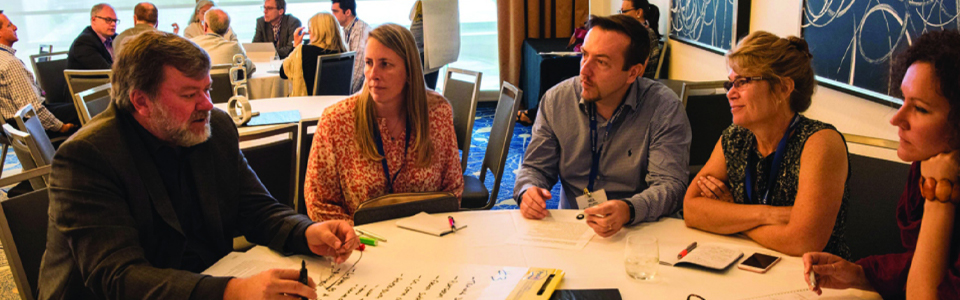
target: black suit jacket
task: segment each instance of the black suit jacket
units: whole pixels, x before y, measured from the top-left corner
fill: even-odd
[[[40,299],[156,299],[221,298],[229,278],[214,277],[178,270],[185,248],[185,236],[162,180],[131,115],[112,104],[108,109],[96,117],[62,145],[54,158],[50,189],[49,223],[46,249],[41,266],[39,288]],[[204,222],[202,227],[213,240],[208,242],[221,257],[232,251],[232,238],[244,234],[248,240],[284,252],[309,253],[303,234],[312,221],[276,201],[263,186],[239,149],[237,129],[225,112],[215,109],[211,114],[212,137],[207,141],[195,146],[186,157],[191,167]]]
[[[69,50],[68,54],[67,69],[95,70],[96,69],[110,69],[113,63],[113,59],[109,52],[100,40],[98,36],[91,26],[87,26],[74,41]]]
[[[285,13],[282,17],[281,25],[278,33],[279,39],[279,44],[274,41],[272,26],[266,22],[263,17],[258,18],[255,35],[253,41],[254,43],[259,42],[269,42],[274,44],[281,59],[286,58],[294,48],[293,44],[295,31],[301,26],[300,20],[293,16]]]

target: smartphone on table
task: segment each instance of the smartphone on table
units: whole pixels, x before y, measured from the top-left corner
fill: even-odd
[[[760,273],[764,273],[768,271],[774,265],[779,262],[781,258],[777,256],[768,255],[760,253],[754,253],[754,254],[742,261],[738,266],[739,269]]]

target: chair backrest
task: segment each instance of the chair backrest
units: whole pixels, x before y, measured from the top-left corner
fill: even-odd
[[[459,148],[462,152],[461,166],[461,170],[465,170],[471,144],[473,128],[479,95],[482,73],[448,67],[443,88],[443,95],[451,103],[453,114],[453,121]],[[469,76],[471,80],[465,80],[454,77],[454,74],[465,77]]]
[[[67,68],[67,60],[66,56],[68,52],[59,52],[55,53],[43,53],[30,56],[32,67],[40,87],[45,93],[45,100],[54,103],[62,103],[69,102],[69,99],[64,99],[66,85],[66,81],[63,75],[63,71]],[[63,56],[62,58],[56,59],[53,58]]]
[[[666,41],[660,41],[660,55],[658,60],[655,65],[656,69],[655,79],[666,78],[666,74],[664,74],[668,65],[669,64],[665,65],[665,61],[667,60],[669,44],[669,36],[665,36]]]
[[[210,73],[212,84],[210,95],[212,103],[226,103],[233,95],[233,87],[230,80],[229,68],[233,67],[229,64],[220,64],[212,66]]]
[[[845,237],[850,250],[851,262],[867,256],[894,253],[901,253],[905,251],[901,239],[896,217],[898,201],[907,183],[911,165],[904,163],[850,153],[849,158],[850,173],[847,185],[849,194],[847,212]],[[884,149],[891,152],[896,150],[898,142],[849,134],[843,134],[848,144],[857,144]]]
[[[305,198],[304,194],[305,178],[308,165],[309,156],[319,118],[311,118],[313,119],[303,120],[300,122],[299,133],[299,140],[298,171],[298,176],[296,181],[297,185],[296,190],[298,195],[296,209],[299,213],[306,214]]]
[[[308,87],[312,91],[312,95],[350,95],[353,75],[353,69],[356,52],[351,51],[343,53],[324,55],[319,56],[316,71],[313,80],[305,79],[313,82],[312,88]]]
[[[93,117],[106,110],[111,101],[110,93],[112,85],[111,83],[105,83],[105,84],[79,92],[74,97],[74,102],[79,118],[81,125],[83,125],[90,121]]]
[[[421,212],[433,213],[454,212],[459,211],[459,203],[457,197],[451,193],[445,192],[426,192],[422,193],[407,193],[389,194],[365,201],[358,206],[357,211],[353,214],[355,226],[387,220],[412,216]]]
[[[67,101],[72,101],[76,103],[75,95],[80,92],[111,82],[112,71],[110,69],[98,70],[83,70],[67,69],[62,71],[68,87],[68,96],[69,100],[65,99]]]
[[[520,102],[516,100],[522,96],[522,91],[516,87],[509,83],[504,81],[502,85],[486,151],[484,157],[480,170],[480,174],[479,178],[480,182],[484,182],[487,170],[491,171],[495,177],[494,184],[487,204],[481,209],[490,209],[496,202],[498,196],[500,184],[503,174],[505,163],[508,155]]]
[[[680,97],[684,105],[691,126],[692,136],[690,148],[690,175],[694,177],[699,170],[706,163],[722,133],[733,122],[727,97],[723,89],[723,81],[711,81],[709,82],[688,82],[684,84]]]
[[[4,124],[2,126],[4,133],[10,139],[10,145],[14,150],[14,152],[20,162],[22,170],[26,171],[38,168],[38,164],[34,159],[31,150],[34,146],[33,137],[27,133],[16,129],[10,124]],[[35,190],[42,189],[48,186],[46,178],[30,178],[30,184],[34,191]]]
[[[264,129],[247,132],[240,136],[240,147],[249,165],[256,173],[262,183],[276,200],[294,209],[297,195],[296,185],[297,155],[297,145],[298,124],[285,124],[281,125],[264,126]]]
[[[36,111],[31,104],[27,104],[18,111],[14,116],[15,121],[19,127],[21,131],[25,132],[32,136],[34,146],[30,150],[38,166],[42,166],[52,164],[53,158],[56,151],[45,131],[41,122],[37,115]]]
[[[45,249],[48,224],[48,214],[49,198],[47,189],[43,188],[35,191],[4,200],[0,204],[0,239],[16,285],[22,299],[32,300],[37,298],[40,266]],[[37,177],[46,176],[50,173],[50,165],[31,170],[0,180],[0,185],[4,186]]]

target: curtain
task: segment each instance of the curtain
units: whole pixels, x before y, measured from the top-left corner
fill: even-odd
[[[518,86],[522,58],[521,53],[523,40],[527,38],[569,38],[575,28],[582,26],[588,17],[588,0],[497,0],[498,20],[499,64],[501,81],[505,81]]]

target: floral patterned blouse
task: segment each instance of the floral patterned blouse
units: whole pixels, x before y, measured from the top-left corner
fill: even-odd
[[[835,127],[829,124],[810,119],[801,115],[794,133],[788,139],[785,153],[779,174],[766,174],[774,158],[773,154],[763,157],[756,148],[756,138],[750,131],[745,128],[733,124],[722,133],[722,147],[726,163],[729,186],[734,202],[740,204],[758,204],[747,198],[745,183],[746,168],[754,168],[757,175],[753,184],[756,195],[761,190],[771,189],[770,196],[771,206],[793,206],[799,185],[799,181],[801,158],[805,143],[810,136],[822,130],[830,130],[837,131]],[[849,255],[849,249],[846,244],[844,234],[849,192],[845,181],[841,203],[830,238],[823,251],[837,255],[846,259]],[[748,166],[748,158],[752,155],[756,158],[760,158],[755,166]],[[776,176],[773,187],[766,187],[769,176]],[[848,166],[847,182],[851,177]]]
[[[355,106],[360,97],[358,93],[331,106],[324,111],[316,131],[310,153],[304,191],[308,216],[315,221],[342,219],[351,221],[359,203],[388,193],[381,161],[370,160],[362,155],[355,140]],[[394,183],[394,193],[443,191],[453,193],[459,198],[463,191],[463,182],[459,151],[452,119],[452,108],[440,94],[428,90],[429,133],[434,149],[431,163],[425,167],[417,167],[415,163],[416,157],[413,151],[404,156],[405,133],[396,139],[384,134],[383,145],[390,172],[394,173],[401,170]],[[377,119],[380,132],[388,132],[384,119]]]

